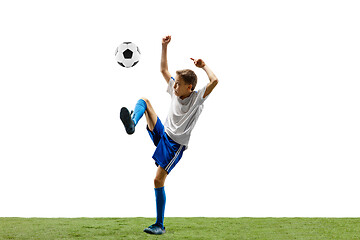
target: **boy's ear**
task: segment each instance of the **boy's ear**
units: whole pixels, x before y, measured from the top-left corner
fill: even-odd
[[[188,88],[191,92],[192,88],[192,84],[189,84],[188,87]]]

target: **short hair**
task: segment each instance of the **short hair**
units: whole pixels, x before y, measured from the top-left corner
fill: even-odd
[[[176,74],[183,79],[186,84],[192,84],[192,89],[190,90],[194,90],[196,86],[197,82],[197,76],[194,71],[193,71],[189,69],[183,69],[185,70],[180,70],[176,71]]]

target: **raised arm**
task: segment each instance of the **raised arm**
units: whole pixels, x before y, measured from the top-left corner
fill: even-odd
[[[168,70],[167,57],[167,47],[170,41],[171,41],[171,37],[170,35],[165,37],[162,40],[162,49],[161,62],[161,66],[160,70],[163,76],[167,83],[169,83],[171,76],[170,72]]]
[[[209,78],[210,82],[210,83],[207,84],[206,90],[203,96],[203,98],[205,98],[211,93],[218,83],[218,80],[216,76],[212,71],[205,63],[202,59],[198,59],[196,60],[192,58],[190,59],[193,60],[195,65],[200,68],[201,68],[205,71]]]

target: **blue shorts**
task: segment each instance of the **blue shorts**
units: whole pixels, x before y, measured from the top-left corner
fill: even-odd
[[[152,157],[155,161],[155,164],[165,169],[169,175],[170,172],[180,160],[182,156],[185,149],[185,146],[179,144],[172,140],[165,132],[164,127],[158,116],[156,124],[152,132],[149,129],[147,125],[147,130],[153,142],[156,147],[156,149]]]

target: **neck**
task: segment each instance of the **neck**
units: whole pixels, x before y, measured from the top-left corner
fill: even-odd
[[[183,100],[191,95],[192,92],[191,92],[186,95],[179,97],[182,101]]]

